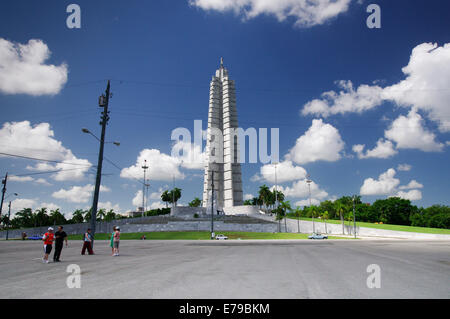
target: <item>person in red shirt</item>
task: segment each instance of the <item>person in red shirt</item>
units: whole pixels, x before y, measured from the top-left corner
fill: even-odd
[[[52,250],[52,245],[55,238],[54,235],[53,231],[54,231],[52,227],[48,227],[48,232],[44,234],[43,238],[42,238],[44,242],[44,255],[43,259],[42,259],[44,263],[48,263],[48,257]]]

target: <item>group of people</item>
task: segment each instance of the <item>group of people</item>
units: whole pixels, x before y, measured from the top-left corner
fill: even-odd
[[[53,228],[49,227],[47,232],[43,235],[42,239],[44,243],[44,255],[42,259],[43,263],[49,263],[48,259],[53,247],[53,243],[55,243],[55,249],[53,257],[53,262],[60,262],[61,250],[62,252],[64,240],[67,248],[68,246],[67,234],[63,230],[63,226],[59,226],[57,231],[55,233]],[[81,255],[85,255],[87,249],[89,255],[94,255],[93,248],[93,237],[91,233],[91,229],[87,229],[83,236],[83,244],[82,248]],[[120,227],[114,226],[110,241],[110,246],[112,249],[112,256],[119,256],[120,231]]]

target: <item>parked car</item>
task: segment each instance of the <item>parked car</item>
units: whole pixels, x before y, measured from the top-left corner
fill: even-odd
[[[328,236],[327,235],[323,235],[319,233],[313,233],[312,235],[307,238],[310,239],[328,239]]]
[[[228,238],[228,237],[222,234],[219,234],[215,236],[215,239],[218,240],[227,240]]]

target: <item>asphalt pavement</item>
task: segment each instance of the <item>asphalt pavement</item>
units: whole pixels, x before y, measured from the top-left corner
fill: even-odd
[[[27,241],[0,241],[0,298],[183,298],[217,298],[221,299],[236,298],[267,299],[290,298],[450,298],[450,241],[372,240],[339,240],[317,241],[297,240],[275,241],[121,241],[119,257],[112,257],[108,241],[96,241],[95,255],[80,256],[82,241],[71,241],[68,248],[63,249],[61,263],[42,264],[42,243]],[[77,274],[66,272],[78,268],[82,271],[79,278],[72,277]],[[76,283],[80,277],[81,288],[68,288]]]

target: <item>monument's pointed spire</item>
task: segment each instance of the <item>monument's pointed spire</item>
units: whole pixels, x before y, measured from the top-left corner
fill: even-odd
[[[223,57],[221,57],[220,60],[220,67],[223,68]]]

